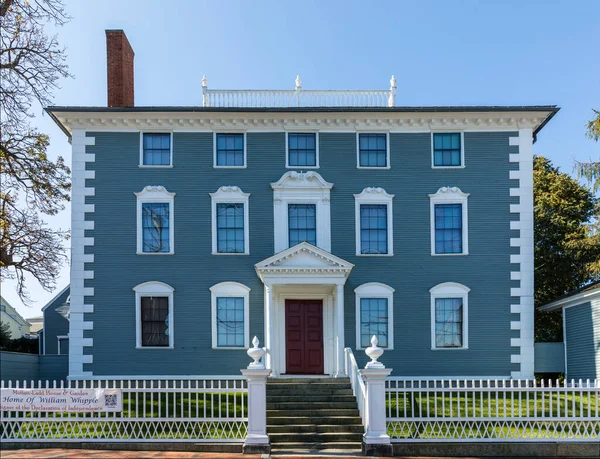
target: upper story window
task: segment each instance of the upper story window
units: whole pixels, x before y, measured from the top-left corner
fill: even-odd
[[[214,163],[215,167],[237,167],[241,168],[246,167],[246,160],[245,137],[245,133],[215,133],[215,154]]]
[[[365,188],[362,193],[355,195],[356,249],[356,255],[393,255],[393,231],[392,200],[394,196],[389,194],[381,188]]]
[[[174,289],[170,286],[161,282],[146,282],[134,287],[136,298],[136,348],[174,348],[173,322],[173,295]]]
[[[357,159],[359,168],[390,168],[389,155],[389,150],[388,133],[357,133]]]
[[[316,246],[317,242],[316,235],[317,222],[316,221],[316,204],[288,204],[288,218],[289,246],[291,247],[305,241]]]
[[[300,167],[315,168],[319,167],[318,160],[318,144],[317,133],[288,133],[287,136],[288,140],[287,145],[287,167]]]
[[[432,138],[433,154],[432,163],[433,167],[464,167],[464,160],[463,137],[462,133],[432,133]]]
[[[436,194],[430,195],[431,243],[431,247],[432,255],[464,255],[468,254],[468,214],[467,203],[468,193],[463,193],[459,188],[453,187],[444,187],[439,189]]]
[[[241,188],[234,186],[221,187],[216,193],[211,193],[212,209],[212,254],[228,254],[232,255],[249,254],[249,210],[248,210],[250,194],[242,192]]]
[[[172,133],[142,133],[141,136],[141,166],[166,167],[170,167],[172,164]]]
[[[430,289],[431,297],[431,335],[432,349],[464,349],[468,348],[468,294],[470,289],[462,284],[450,282],[439,284]]]
[[[161,186],[147,186],[140,193],[135,193],[137,197],[137,254],[174,254],[174,199],[175,193],[171,193]]]
[[[274,194],[274,247],[276,253],[300,242],[306,241],[329,252],[331,251],[330,195],[330,190],[334,184],[326,182],[316,171],[301,172],[289,171],[276,182],[271,184]]]
[[[356,341],[358,349],[363,349],[370,346],[370,341],[373,335],[377,336],[379,342],[379,346],[393,350],[393,297],[394,289],[387,285],[380,283],[372,282],[361,285],[355,289],[356,301],[356,316],[357,318]]]
[[[212,333],[212,348],[235,348],[240,349],[249,347],[249,298],[250,288],[242,284],[235,282],[222,282],[211,287]]]

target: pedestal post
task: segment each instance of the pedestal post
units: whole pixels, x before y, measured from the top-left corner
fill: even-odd
[[[274,313],[273,296],[273,290],[271,285],[266,285],[265,283],[264,288],[265,319],[265,345],[267,352],[265,358],[266,368],[272,370],[273,356],[272,357],[273,347],[273,317]]]
[[[344,356],[345,341],[344,336],[345,331],[344,320],[344,285],[336,285],[336,293],[335,297],[336,303],[336,312],[337,334],[336,344],[337,346],[336,352],[337,354],[336,377],[346,377],[345,361]]]

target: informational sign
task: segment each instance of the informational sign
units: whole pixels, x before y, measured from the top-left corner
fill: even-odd
[[[6,389],[2,388],[0,396],[0,411],[7,411],[65,412],[122,412],[122,393],[120,389],[75,389],[71,388],[61,389]]]

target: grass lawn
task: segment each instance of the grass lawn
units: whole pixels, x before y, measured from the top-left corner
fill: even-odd
[[[436,393],[428,392],[403,392],[399,391],[385,394],[388,422],[388,434],[394,438],[562,438],[576,437],[600,438],[600,411],[598,394],[582,391],[532,393],[534,392],[486,391],[482,392],[462,391]],[[468,418],[468,421],[457,422],[457,418]],[[554,421],[550,418],[558,418],[562,421]]]

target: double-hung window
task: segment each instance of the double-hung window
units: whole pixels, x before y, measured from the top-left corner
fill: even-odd
[[[216,193],[211,193],[212,203],[212,254],[238,255],[249,254],[249,231],[248,227],[249,223],[248,210],[249,202],[248,197],[251,195],[242,192],[241,188],[234,186],[221,187]]]
[[[385,133],[357,133],[357,140],[358,168],[389,168],[389,154],[388,135]]]
[[[141,133],[141,166],[164,167],[168,167],[172,165],[172,133]]]
[[[393,348],[393,297],[394,289],[387,285],[380,283],[372,282],[363,284],[355,289],[356,301],[356,315],[357,319],[356,323],[357,327],[356,333],[357,347],[361,349],[371,346],[371,337],[376,336],[380,347],[389,348]]]
[[[431,335],[432,349],[464,349],[468,348],[468,294],[470,289],[464,285],[452,282],[447,282],[437,285],[430,290],[431,296]]]
[[[245,134],[241,133],[215,133],[215,167],[237,167],[241,168],[246,166]]]
[[[235,282],[222,282],[211,287],[212,331],[212,348],[247,348],[249,344],[249,295],[250,289],[245,285]]]
[[[174,199],[175,193],[169,193],[163,186],[147,186],[140,193],[135,193],[137,197],[137,254],[174,254]]]
[[[318,167],[318,158],[317,135],[316,133],[288,133],[288,150],[287,167],[301,167],[314,168]]]
[[[464,154],[462,134],[460,133],[432,133],[433,159],[433,167],[464,167]]]
[[[288,222],[289,246],[291,247],[305,241],[313,245],[317,246],[317,240],[316,235],[317,231],[316,214],[316,204],[288,204]]]
[[[134,288],[136,296],[136,348],[174,348],[173,331],[173,295],[174,289],[170,286],[161,282],[157,282],[153,281],[140,284]]]
[[[463,193],[459,188],[453,187],[444,187],[439,189],[437,193],[430,195],[431,219],[431,251],[432,255],[464,255],[468,254],[468,214],[467,203],[468,193]]]
[[[356,229],[356,251],[357,255],[393,255],[392,224],[392,199],[394,196],[387,193],[381,188],[365,188],[361,194],[355,195]]]

